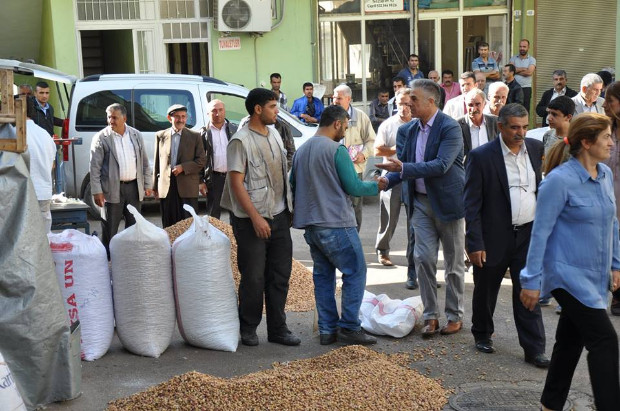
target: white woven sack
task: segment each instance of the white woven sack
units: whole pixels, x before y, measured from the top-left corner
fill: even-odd
[[[48,235],[58,281],[71,325],[79,319],[81,326],[81,356],[83,360],[92,361],[102,357],[109,350],[114,334],[114,315],[110,277],[106,249],[97,237],[88,235],[72,228],[59,233],[49,233]]]
[[[168,235],[164,230],[147,221],[133,206],[127,205],[128,209],[136,219],[136,224],[127,228],[113,237],[110,243],[114,304],[117,333],[122,344],[129,351],[135,354],[157,358],[169,346],[175,326],[175,312],[172,279],[171,249]]]
[[[361,325],[365,330],[377,335],[387,335],[398,338],[402,338],[410,333],[416,325],[422,322],[423,304],[420,296],[415,296],[404,300],[394,299],[390,299],[386,294],[375,295],[365,290],[360,312]]]
[[[177,311],[177,321],[181,335],[189,344],[208,349],[236,352],[239,336],[239,324],[237,300],[230,261],[230,241],[226,235],[209,223],[209,216],[199,217],[191,206],[185,205],[185,209],[193,215],[194,221],[188,230],[176,239],[172,247],[173,261],[173,278]]]
[[[27,409],[19,392],[10,370],[1,353],[0,354],[0,410],[7,411],[26,411]]]

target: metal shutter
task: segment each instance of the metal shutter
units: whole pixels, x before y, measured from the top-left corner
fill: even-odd
[[[603,0],[575,0],[553,1],[537,1],[537,12],[535,50],[534,56],[537,60],[537,67],[535,77],[536,90],[534,104],[538,103],[543,93],[552,86],[552,72],[557,69],[564,69],[567,73],[569,87],[578,91],[581,79],[587,73],[600,71],[603,67],[615,67],[616,19],[617,1]],[[541,118],[537,117],[537,123]]]

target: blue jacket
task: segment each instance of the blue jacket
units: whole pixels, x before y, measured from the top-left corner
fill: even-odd
[[[290,113],[298,118],[305,123],[305,121],[299,117],[301,113],[302,114],[306,113],[307,97],[303,96],[294,101],[293,105],[290,111]],[[324,109],[323,103],[317,98],[313,96],[313,100],[315,109],[315,114],[313,117],[319,121],[322,113]]]
[[[404,181],[405,185],[402,190],[408,193],[406,200],[409,210],[413,210],[416,178],[424,178],[427,194],[432,208],[438,218],[443,221],[453,221],[464,217],[464,207],[463,194],[465,178],[465,173],[463,163],[463,137],[461,129],[456,121],[439,110],[432,126],[425,150],[424,161],[420,163],[415,163],[415,150],[417,138],[420,127],[420,121],[416,119],[402,126],[398,129],[396,141],[398,159],[404,163],[402,173],[391,172],[386,175],[389,181],[388,189]]]

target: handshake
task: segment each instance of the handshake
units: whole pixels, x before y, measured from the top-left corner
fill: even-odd
[[[389,182],[387,178],[385,177],[375,177],[375,181],[377,182],[379,190],[382,191],[386,189],[388,185]]]

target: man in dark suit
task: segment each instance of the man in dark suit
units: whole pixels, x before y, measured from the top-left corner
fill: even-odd
[[[498,133],[497,120],[497,116],[490,114],[482,114],[486,104],[486,100],[484,92],[477,88],[476,87],[465,95],[465,102],[467,106],[467,114],[457,120],[462,129],[464,145],[464,155],[466,156],[473,149],[495,139]]]
[[[464,215],[463,196],[464,178],[462,133],[457,121],[438,110],[437,104],[440,98],[439,86],[431,80],[417,79],[412,83],[411,100],[411,113],[417,119],[399,127],[396,140],[397,159],[389,158],[387,163],[377,164],[377,168],[388,170],[389,189],[404,181],[408,194],[407,199],[409,210],[413,210],[412,217],[415,238],[414,257],[424,309],[424,327],[421,335],[428,337],[440,332],[445,335],[457,333],[462,328],[464,275],[465,267],[463,256],[464,250]],[[445,312],[449,322],[440,330],[438,319],[440,315],[437,300],[436,266],[440,239],[442,244],[445,264],[446,298]]]
[[[213,99],[207,106],[208,123],[201,130],[201,137],[203,142],[206,155],[206,165],[204,173],[204,182],[200,184],[200,193],[207,196],[207,214],[215,218],[219,219],[221,215],[220,201],[225,183],[227,168],[227,162],[226,151],[228,142],[237,130],[237,126],[229,122],[225,117],[225,105],[221,100]]]
[[[547,107],[551,100],[552,100],[559,96],[564,95],[571,98],[577,95],[577,92],[566,86],[567,82],[567,76],[565,70],[555,70],[553,73],[553,87],[550,89],[544,92],[539,102],[536,107],[536,112],[538,116],[542,117],[542,126],[545,127],[549,125],[546,120],[547,116]]]
[[[474,266],[474,289],[472,303],[472,330],[476,343],[476,350],[486,353],[495,352],[491,338],[494,331],[493,316],[502,279],[509,267],[513,286],[512,291],[513,314],[520,344],[525,353],[525,361],[543,368],[548,367],[549,361],[545,355],[545,335],[540,306],[531,312],[521,304],[519,297],[521,289],[519,275],[525,264],[536,206],[536,192],[541,179],[541,167],[544,150],[542,143],[534,139],[525,138],[528,126],[528,114],[524,106],[514,103],[502,107],[498,120],[500,138],[471,151],[468,156],[464,197],[467,229],[466,234],[466,247],[470,260]]]
[[[201,173],[206,164],[205,150],[199,133],[193,131],[185,127],[187,119],[187,108],[179,104],[175,104],[168,108],[168,120],[173,124],[171,128],[160,131],[156,134],[154,155],[153,186],[155,196],[160,198],[160,205],[163,228],[167,227],[191,216],[183,208],[183,204],[188,204],[198,211],[198,202],[199,184],[202,180]]]

